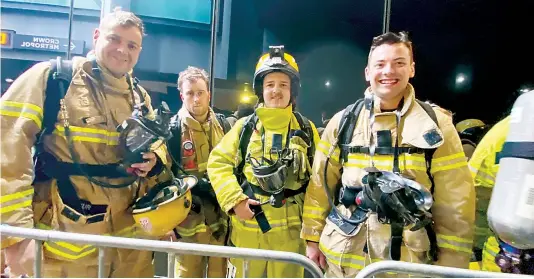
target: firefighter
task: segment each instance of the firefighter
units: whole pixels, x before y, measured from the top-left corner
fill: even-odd
[[[463,149],[468,161],[471,157],[477,145],[484,135],[487,130],[487,126],[481,120],[475,119],[468,119],[460,121],[455,125],[456,129],[459,134],[462,143]]]
[[[495,257],[499,252],[499,245],[497,240],[491,231],[488,224],[487,213],[488,208],[499,167],[498,154],[501,152],[509,130],[510,116],[507,116],[492,127],[483,138],[478,145],[469,162],[469,167],[474,179],[476,195],[476,205],[475,234],[473,251],[477,262],[481,262],[481,269],[487,271],[500,272],[501,269],[495,264]]]
[[[119,172],[117,164],[124,160],[119,146],[121,136],[115,128],[132,115],[134,106],[139,106],[146,110],[147,115],[152,114],[150,98],[144,89],[137,85],[129,74],[137,62],[142,48],[144,29],[142,21],[132,13],[117,9],[102,19],[93,36],[95,61],[76,56],[72,62],[72,75],[52,75],[52,62],[38,63],[20,76],[1,99],[0,107],[1,137],[1,190],[2,224],[20,227],[104,235],[135,237],[141,231],[135,225],[129,208],[138,195],[144,194],[145,177],[156,177],[166,163],[166,152],[163,144],[142,156],[144,162],[125,165],[127,173]],[[98,247],[60,241],[45,241],[43,245],[43,277],[97,277]],[[108,248],[103,262],[106,277],[153,277],[152,252],[123,249]],[[31,275],[33,270],[35,240],[12,237],[2,237],[2,246],[12,276]],[[39,180],[40,173],[32,167],[32,157],[31,150],[35,143],[39,147],[38,162],[44,162],[42,172],[49,176]],[[55,78],[71,80],[63,90],[54,82]],[[55,105],[47,102],[65,91],[65,97]],[[58,107],[59,115],[53,111],[49,105]],[[44,136],[43,140],[36,138],[42,131]],[[48,91],[53,84],[59,90]],[[46,125],[52,120],[51,131]]]
[[[365,94],[365,98],[337,113],[329,122],[324,131],[314,159],[312,178],[305,197],[301,237],[307,241],[307,256],[326,270],[326,277],[353,277],[368,264],[382,260],[395,260],[467,268],[471,253],[474,216],[474,194],[473,185],[459,138],[452,121],[451,113],[439,107],[416,100],[414,89],[408,80],[415,75],[412,44],[405,32],[396,33],[388,32],[373,39],[364,76],[370,85]]]
[[[292,56],[285,52],[283,46],[274,46],[258,60],[254,77],[253,86],[260,103],[251,116],[239,120],[211,153],[208,162],[208,173],[221,208],[231,216],[230,244],[237,247],[266,249],[293,252],[303,254],[305,245],[299,234],[301,227],[303,197],[309,177],[310,164],[318,134],[313,124],[297,112],[293,111],[300,85],[300,78],[297,64]],[[250,261],[248,265],[248,273],[244,274],[242,259],[230,259],[227,277],[304,277],[303,268],[286,263],[259,261]]]
[[[218,119],[225,121],[224,117],[218,118],[215,112],[210,107],[209,77],[205,70],[190,66],[179,74],[177,83],[183,105],[176,116],[176,133],[168,144],[170,153],[175,161],[173,167],[173,172],[178,176],[183,173],[196,175],[202,182],[193,189],[193,204],[192,209],[185,221],[175,228],[175,238],[182,242],[218,245],[224,245],[228,227],[227,223],[228,217],[219,207],[211,186],[207,182],[206,168],[209,154],[213,148],[217,145],[225,133],[223,124]],[[207,257],[192,255],[176,255],[175,277],[198,278],[204,277],[207,265],[207,278],[220,278],[226,276],[226,259],[218,257]]]

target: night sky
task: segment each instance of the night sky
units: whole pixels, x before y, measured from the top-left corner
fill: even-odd
[[[531,19],[534,8],[534,0],[499,1],[478,0],[392,0],[390,31],[408,31],[414,44],[416,75],[412,82],[415,87],[417,97],[422,100],[430,100],[455,113],[454,122],[467,118],[478,118],[493,124],[505,115],[516,97],[515,93],[524,83],[534,81],[532,69],[534,62],[532,47],[526,42],[531,41],[533,23]],[[256,2],[256,8],[259,12],[259,25],[270,30],[296,58],[300,66],[302,78],[302,93],[298,102],[300,110],[315,121],[320,119],[317,112],[323,110],[330,116],[363,95],[365,87],[364,72],[368,51],[372,38],[382,32],[384,5],[382,0],[333,0],[329,1],[309,0],[270,0]],[[462,83],[455,82],[460,74],[465,78]]]

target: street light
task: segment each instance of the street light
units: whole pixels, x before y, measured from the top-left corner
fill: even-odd
[[[463,84],[466,80],[467,79],[465,75],[463,74],[458,74],[456,78],[456,82],[458,85]]]

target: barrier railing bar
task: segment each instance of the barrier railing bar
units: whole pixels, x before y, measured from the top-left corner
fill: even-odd
[[[320,278],[324,275],[318,266],[305,256],[296,253],[277,251],[212,245],[198,244],[179,242],[172,242],[131,238],[85,234],[71,233],[65,232],[15,227],[0,225],[0,234],[6,236],[10,236],[33,239],[44,241],[62,241],[117,248],[143,250],[171,253],[232,258],[238,258],[250,260],[254,259],[266,261],[280,261],[299,265],[304,267],[310,274],[316,278]]]
[[[532,276],[492,272],[480,271],[449,267],[438,266],[414,263],[395,261],[383,261],[379,262],[373,263],[364,268],[357,274],[356,278],[369,278],[379,273],[390,272],[395,272],[409,274],[417,276],[432,277],[464,278],[528,278],[532,279]]]

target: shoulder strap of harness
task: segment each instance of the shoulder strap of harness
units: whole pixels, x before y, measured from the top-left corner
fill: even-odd
[[[234,172],[237,177],[239,183],[242,184],[245,179],[243,173],[243,169],[246,162],[246,158],[245,158],[249,141],[254,130],[256,124],[258,120],[257,116],[254,112],[246,118],[240,134],[239,141],[239,151],[241,155],[241,161],[237,167]]]
[[[224,134],[228,133],[232,127],[224,115],[224,114],[219,113],[215,113],[215,115],[219,123],[223,129]]]
[[[171,168],[172,173],[176,175],[178,172],[182,163],[182,154],[181,150],[182,146],[182,123],[180,118],[177,113],[175,116],[173,116],[171,132],[173,136],[167,143],[170,155],[173,161]]]
[[[439,248],[437,245],[437,236],[432,223],[428,223],[425,227],[430,244],[430,249],[429,253],[435,263],[438,259],[438,253]],[[436,147],[431,149],[425,149],[425,159],[427,176],[428,176],[431,183],[431,187],[430,191],[432,195],[434,194],[435,184],[433,176],[431,172],[431,165],[433,156],[436,150]],[[416,99],[416,101],[426,112],[429,116],[436,124],[439,128],[439,123],[436,114],[434,110],[430,104]]]
[[[346,107],[339,123],[338,132],[338,145],[340,149],[340,160],[347,160],[348,150],[344,146],[348,144],[352,141],[352,138],[359,115],[364,105],[364,98],[356,100],[356,102]]]
[[[436,148],[431,148],[433,149],[425,149],[425,160],[426,164],[427,174],[431,182],[431,187],[430,191],[433,195],[435,186],[433,177],[431,173],[431,165],[433,156],[436,150]],[[425,102],[419,101],[421,100],[416,99],[416,101],[425,111],[436,124],[439,128],[439,125],[436,114],[434,110],[431,105]]]
[[[45,92],[45,97],[43,109],[43,128],[41,133],[38,137],[39,143],[41,136],[49,134],[54,130],[60,108],[60,101],[65,95],[68,90],[72,79],[73,71],[72,61],[62,59],[59,55],[56,59],[51,59],[50,61],[51,65],[47,81],[47,86]]]
[[[293,113],[299,125],[300,129],[304,131],[308,136],[310,139],[310,146],[307,151],[307,156],[310,164],[314,163],[313,162],[313,158],[315,153],[314,135],[312,127],[310,123],[310,120],[305,117],[300,113],[296,111],[293,112]]]

